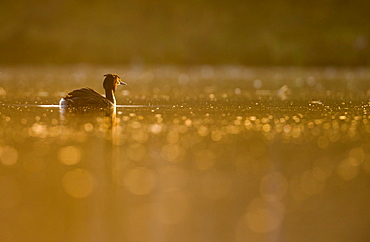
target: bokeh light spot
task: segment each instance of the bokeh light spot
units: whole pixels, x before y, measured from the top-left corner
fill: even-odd
[[[342,161],[341,161],[338,166],[337,169],[337,173],[341,178],[342,179],[347,181],[353,179],[358,175],[359,169],[357,165],[353,165],[353,161],[350,160],[352,159],[346,159]]]
[[[16,163],[18,159],[18,151],[13,147],[7,146],[3,146],[5,147],[0,147],[0,159],[3,165],[10,166],[16,164]]]
[[[162,130],[162,128],[163,128],[161,124],[153,124],[155,125],[151,125],[150,130],[152,133],[156,134],[160,134]]]
[[[64,175],[62,182],[64,190],[71,196],[74,197],[78,198],[82,198],[86,197],[90,195],[94,188],[94,180],[92,175],[89,171],[82,169],[77,169],[69,171]]]
[[[58,158],[60,162],[66,165],[73,165],[77,164],[80,160],[81,158],[81,152],[77,147],[73,146],[68,146],[61,148],[58,152]]]
[[[364,151],[362,147],[359,147],[352,149],[349,154],[349,159],[351,164],[355,166],[362,164],[366,156]]]
[[[84,126],[85,131],[87,132],[91,132],[95,129],[94,128],[93,124],[89,123],[85,123]]]
[[[175,162],[180,161],[184,154],[184,152],[180,145],[174,144],[165,144],[161,150],[161,154],[164,159],[170,161]]]
[[[216,141],[220,141],[222,138],[224,134],[222,134],[224,133],[218,130],[214,130],[216,131],[212,131],[211,136],[212,140],[218,142]]]

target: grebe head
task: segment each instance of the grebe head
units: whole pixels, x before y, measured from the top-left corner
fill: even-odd
[[[120,77],[116,74],[104,74],[105,78],[103,84],[104,89],[107,90],[113,90],[115,92],[118,85],[127,85],[126,83],[122,81]]]

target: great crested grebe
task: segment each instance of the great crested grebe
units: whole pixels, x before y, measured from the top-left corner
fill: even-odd
[[[90,88],[83,88],[74,90],[61,99],[59,103],[61,107],[74,108],[83,107],[96,108],[100,109],[105,108],[110,108],[114,107],[116,103],[115,94],[118,85],[128,85],[122,81],[120,77],[116,74],[106,74],[104,79],[103,86],[105,90],[105,97],[101,95],[92,89]]]

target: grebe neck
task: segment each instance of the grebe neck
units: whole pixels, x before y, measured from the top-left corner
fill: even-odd
[[[106,90],[106,98],[112,102],[114,104],[116,104],[116,98],[115,100],[114,90],[112,89],[110,90]]]

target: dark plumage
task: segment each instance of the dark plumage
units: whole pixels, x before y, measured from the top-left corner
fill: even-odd
[[[75,90],[69,93],[63,98],[60,101],[60,106],[63,107],[77,108],[79,107],[102,108],[107,108],[114,107],[116,100],[114,95],[118,85],[128,85],[123,82],[119,76],[115,74],[106,74],[104,79],[103,86],[105,90],[105,97],[101,95],[92,89],[88,88],[83,88]]]

